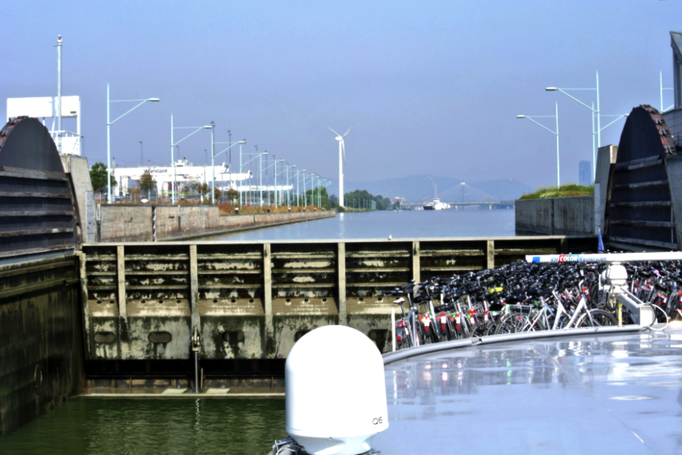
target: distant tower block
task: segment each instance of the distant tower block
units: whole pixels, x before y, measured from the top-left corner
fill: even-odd
[[[583,186],[588,186],[592,184],[592,179],[591,162],[586,160],[581,160],[579,163],[579,184]]]

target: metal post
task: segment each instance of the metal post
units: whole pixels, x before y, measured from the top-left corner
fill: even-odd
[[[277,184],[277,162],[276,157],[272,156],[275,158],[274,163],[274,203],[276,209],[278,206]]]
[[[287,162],[286,164],[286,175],[287,195],[287,206],[290,207],[290,189],[288,188],[289,186],[289,166]]]
[[[395,308],[391,308],[391,330],[392,348],[392,352],[395,352],[396,348],[396,341],[395,320]]]
[[[111,163],[110,140],[110,125],[111,127],[110,118],[110,90],[108,82],[107,85],[107,196],[107,203],[110,203],[111,199],[111,186],[110,182],[111,178]]]
[[[303,192],[304,208],[307,207],[307,202],[306,185],[306,181],[305,170],[302,171],[303,175]]]
[[[597,176],[597,151],[595,143],[595,137],[597,133],[594,128],[594,103],[592,103],[592,182],[593,184]]]
[[[240,144],[239,147],[239,169],[240,177],[242,174],[242,144]],[[239,192],[239,203],[240,209],[241,211],[242,203],[242,189],[241,185],[238,186]],[[244,180],[240,180],[241,183]]]
[[[215,173],[214,169],[215,147],[214,133],[215,131],[215,124],[212,120],[211,125],[212,125],[211,132],[211,165],[212,171],[211,192],[212,192],[211,196],[211,200],[212,204],[215,204]]]
[[[261,153],[258,158],[259,158],[258,163],[259,161],[259,189],[260,205],[261,209],[263,205],[262,182],[262,158],[263,154]]]
[[[556,103],[555,107],[556,111],[556,168],[556,184],[557,188],[561,188],[561,183],[559,179],[559,103]]]
[[[601,148],[601,136],[600,109],[600,105],[599,82],[599,75],[597,70],[596,73],[596,93],[597,109],[596,114],[597,112],[597,146]]]
[[[57,149],[59,153],[62,153],[62,142],[61,138],[62,134],[62,39],[61,35],[58,35],[57,45],[58,51],[58,84],[57,107],[58,130],[57,133]],[[80,115],[80,112],[77,114]]]
[[[664,110],[663,103],[663,71],[659,70],[658,73],[658,96],[660,97],[661,103],[661,115],[663,112],[663,108]]]
[[[176,172],[174,154],[174,133],[173,118],[173,114],[171,114],[171,156],[173,171],[173,176],[171,192],[171,204],[175,204],[176,200],[175,189],[176,176]]]
[[[300,170],[297,169],[296,172],[296,205],[297,207],[300,206],[300,200],[299,183],[300,179],[299,178]]]

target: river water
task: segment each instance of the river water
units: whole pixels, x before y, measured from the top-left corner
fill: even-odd
[[[0,439],[0,455],[222,455],[266,455],[270,450],[275,439],[285,438],[285,401],[281,399],[198,399],[173,398],[169,399],[81,399],[71,400],[59,406],[55,410]]]
[[[389,211],[341,213],[335,217],[312,222],[300,223],[237,233],[206,237],[205,240],[227,240],[232,241],[245,240],[258,241],[324,239],[340,240],[347,239],[386,239],[390,236],[394,239],[419,238],[466,237],[494,237],[515,235],[514,210],[483,210],[476,208],[469,208],[464,210],[426,211]]]
[[[264,455],[268,453],[274,440],[285,437],[285,400],[261,399],[74,399],[5,437],[0,437],[0,455],[118,455],[193,454]],[[226,235],[207,237],[206,240],[249,240],[254,241],[328,239],[374,239],[395,238],[482,237],[514,236],[514,210],[482,210],[470,208],[466,210],[342,213],[333,218]]]

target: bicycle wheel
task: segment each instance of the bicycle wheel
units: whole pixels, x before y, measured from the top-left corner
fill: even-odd
[[[515,333],[521,331],[524,326],[529,325],[528,320],[528,315],[520,313],[509,313],[502,318],[499,322],[496,329],[495,334],[504,334]]]
[[[588,314],[583,314],[578,320],[575,327],[585,327],[608,326],[613,326],[617,325],[617,320],[612,314],[607,311],[603,310],[596,309],[590,311],[588,317]]]
[[[486,335],[488,331],[488,329],[487,324],[482,321],[477,321],[471,328],[471,337],[481,337]]]

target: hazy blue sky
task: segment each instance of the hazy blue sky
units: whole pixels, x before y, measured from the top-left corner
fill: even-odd
[[[63,95],[81,95],[85,154],[91,163],[106,160],[106,83],[110,82],[112,99],[159,97],[162,103],[146,105],[112,126],[112,153],[118,164],[138,165],[142,140],[145,157],[158,164],[170,164],[170,114],[181,127],[217,123],[217,141],[228,141],[227,130],[232,129],[233,140],[246,138],[249,153],[258,148],[327,177],[338,175],[338,146],[327,126],[341,132],[356,123],[347,138],[346,180],[353,181],[426,174],[476,181],[513,177],[534,187],[556,182],[555,137],[527,120],[516,120],[516,114],[551,115],[559,102],[563,182],[578,180],[578,160],[591,158],[591,112],[561,94],[545,92],[543,87],[595,87],[595,69],[600,71],[602,113],[626,113],[643,102],[659,107],[659,70],[663,70],[664,87],[672,87],[672,63],[669,30],[682,30],[682,2],[678,0],[503,1],[491,0],[461,1],[164,1],[75,2],[66,0],[3,2],[1,36],[3,44],[0,77],[0,113],[5,118],[6,98],[56,95],[56,37],[63,34]],[[200,164],[211,139],[207,130],[182,143],[179,153]],[[602,143],[618,143],[623,121],[603,132]],[[593,91],[575,93],[588,104],[595,100]],[[124,105],[114,105],[112,117],[124,112]],[[672,92],[666,91],[666,105],[672,104]]]

